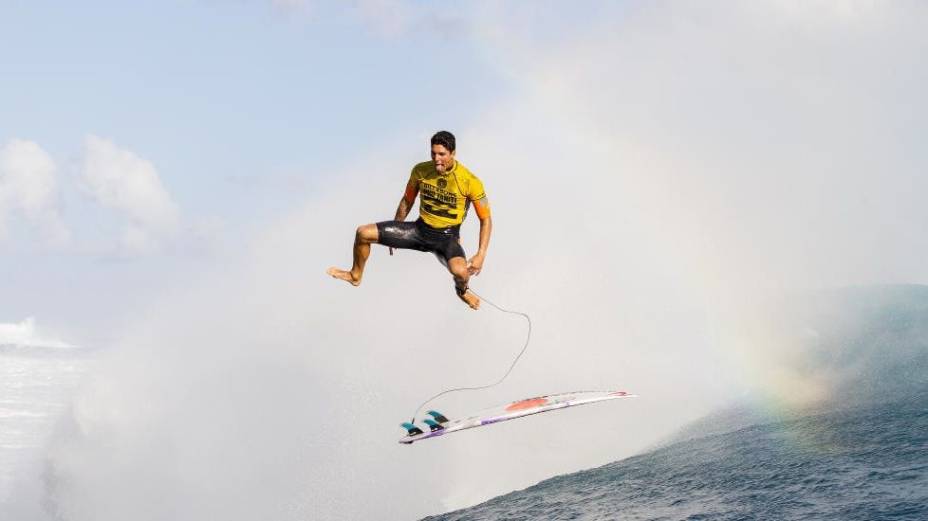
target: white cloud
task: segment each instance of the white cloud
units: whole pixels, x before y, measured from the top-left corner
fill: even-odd
[[[55,161],[37,144],[27,140],[13,139],[0,149],[0,239],[5,235],[7,218],[15,212],[20,214],[41,229],[47,241],[52,244],[61,245],[68,240],[68,232],[61,220],[59,213]]]
[[[111,141],[92,135],[85,139],[82,178],[84,185],[95,200],[103,206],[121,212],[127,220],[122,241],[123,245],[129,253],[147,253],[156,251],[167,241],[175,237],[180,226],[180,211],[162,184],[157,171],[153,164],[128,150],[120,148]]]
[[[61,348],[72,347],[74,346],[64,341],[43,335],[36,329],[35,320],[32,316],[18,323],[0,323],[0,345],[28,346],[39,347],[52,347]]]

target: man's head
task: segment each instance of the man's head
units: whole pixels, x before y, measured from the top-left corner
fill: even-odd
[[[450,170],[454,165],[455,157],[456,141],[454,135],[447,131],[440,131],[431,137],[431,156],[433,164],[438,172],[443,173]]]

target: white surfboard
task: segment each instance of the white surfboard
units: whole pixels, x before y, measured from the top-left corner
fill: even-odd
[[[426,439],[464,430],[573,406],[637,396],[624,391],[579,391],[567,393],[555,394],[519,400],[508,404],[484,410],[462,419],[456,419],[441,423],[431,420],[426,422],[441,427],[433,430],[427,426],[416,429],[423,432],[406,435],[398,442],[404,444],[409,444]],[[403,424],[406,429],[410,424]]]

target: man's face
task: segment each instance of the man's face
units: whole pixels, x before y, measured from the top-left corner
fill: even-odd
[[[433,164],[439,173],[444,173],[448,171],[453,167],[454,163],[455,154],[442,145],[437,144],[431,146],[431,156]]]

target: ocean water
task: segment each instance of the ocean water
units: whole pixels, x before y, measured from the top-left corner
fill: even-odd
[[[23,477],[41,476],[45,458],[47,443],[57,421],[70,405],[73,392],[81,382],[94,358],[92,351],[78,348],[0,345],[0,520],[21,521],[44,518],[44,513],[40,510],[44,493],[40,486],[42,482]]]

